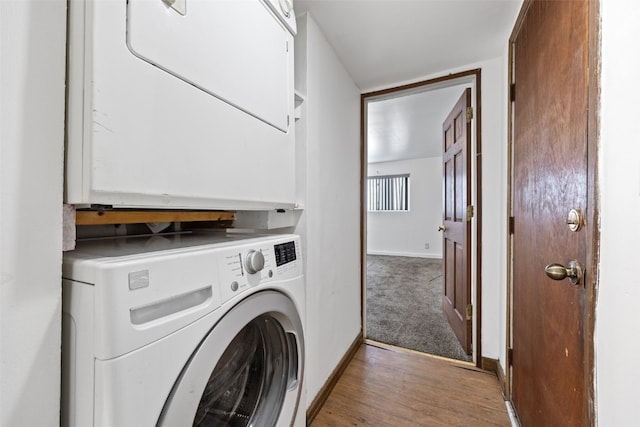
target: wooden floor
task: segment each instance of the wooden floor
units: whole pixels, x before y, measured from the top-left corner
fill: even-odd
[[[494,374],[479,370],[474,367],[418,354],[385,349],[363,344],[341,377],[322,408],[312,423],[310,427],[342,426],[511,426],[498,381]]]

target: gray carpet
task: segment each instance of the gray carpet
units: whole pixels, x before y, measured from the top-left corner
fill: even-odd
[[[436,355],[460,360],[471,361],[471,356],[466,355],[448,323],[442,309],[442,260],[420,258],[367,255],[367,290],[366,294],[367,308],[366,320],[367,324],[367,338],[384,343]]]

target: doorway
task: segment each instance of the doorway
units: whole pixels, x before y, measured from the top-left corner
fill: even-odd
[[[480,237],[481,202],[480,191],[480,105],[480,70],[476,69],[399,87],[363,94],[361,98],[362,124],[362,188],[361,212],[363,228],[362,256],[363,274],[363,333],[366,340],[420,352],[474,363],[481,366],[480,321]],[[465,201],[465,217],[469,227],[468,273],[469,299],[462,316],[469,319],[469,355],[458,341],[443,311],[443,295],[445,274],[443,256],[446,251],[443,247],[444,176],[443,157],[444,138],[443,123],[460,97],[468,88],[472,114],[467,120],[470,135],[469,164],[469,195]],[[380,205],[380,199],[395,196],[396,201]],[[381,195],[376,195],[376,188],[382,188]]]

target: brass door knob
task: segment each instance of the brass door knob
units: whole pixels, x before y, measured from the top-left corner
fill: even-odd
[[[583,270],[581,266],[577,261],[573,260],[574,261],[570,261],[568,267],[555,263],[550,264],[545,267],[545,272],[548,277],[554,280],[563,280],[568,277],[573,285],[580,285],[583,275]]]

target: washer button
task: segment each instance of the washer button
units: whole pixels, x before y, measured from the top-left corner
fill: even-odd
[[[234,292],[238,290],[239,286],[238,282],[237,281],[233,281],[230,286],[232,291]]]

